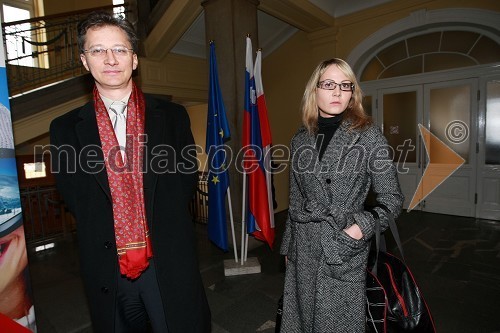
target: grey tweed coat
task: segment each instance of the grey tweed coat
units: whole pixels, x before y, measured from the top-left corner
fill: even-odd
[[[379,128],[374,125],[362,130],[350,130],[348,121],[343,121],[328,145],[321,161],[318,161],[318,152],[315,148],[316,137],[302,128],[296,133],[291,142],[290,197],[288,217],[280,253],[288,257],[285,280],[283,313],[281,333],[365,332],[365,278],[368,254],[374,229],[375,216],[379,216],[383,231],[388,226],[387,214],[392,214],[395,219],[401,211],[403,199],[389,146]],[[386,206],[390,212],[375,207],[376,214],[364,211],[364,202],[371,187],[378,202]],[[363,233],[363,238],[359,240],[350,237],[342,230],[356,222]]]

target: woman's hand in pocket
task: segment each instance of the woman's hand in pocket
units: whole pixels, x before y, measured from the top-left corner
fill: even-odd
[[[357,224],[354,224],[349,227],[345,229],[344,228],[344,232],[352,238],[358,240],[362,239],[363,235],[361,230]]]

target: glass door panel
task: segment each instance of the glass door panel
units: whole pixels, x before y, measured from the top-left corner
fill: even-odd
[[[365,111],[369,116],[373,116],[372,100],[372,96],[370,95],[366,95],[363,97],[362,104]]]
[[[489,81],[487,85],[486,114],[485,133],[485,164],[492,165],[500,165],[500,81]]]
[[[462,85],[458,86],[430,89],[430,131],[443,142],[450,145],[454,151],[468,162],[470,144],[469,137],[470,121],[471,87],[468,85]]]
[[[411,201],[416,192],[417,186],[421,176],[420,164],[418,158],[420,149],[418,142],[418,125],[422,120],[422,86],[411,86],[399,88],[379,90],[378,99],[379,104],[378,109],[383,111],[378,116],[384,135],[394,152],[394,161],[396,165],[401,188],[405,197],[404,208],[408,208]]]
[[[428,151],[420,156],[425,162],[426,169],[421,186],[425,189],[423,207],[424,211],[464,216],[475,216],[475,212],[476,156],[475,152],[477,119],[477,104],[476,93],[478,88],[477,79],[456,80],[424,85],[424,125],[436,139],[432,139],[427,147]],[[430,155],[430,165],[428,159]],[[461,165],[464,159],[465,163]]]
[[[414,91],[395,93],[383,95],[383,105],[384,109],[383,122],[383,132],[389,143],[394,150],[395,154],[394,158],[395,162],[400,161],[404,158],[406,163],[416,163],[416,149],[407,152],[406,156],[402,156],[405,141],[410,140],[414,145],[417,138],[417,126],[416,122],[417,116],[417,92]]]
[[[480,128],[479,134],[480,143],[484,143],[484,149],[479,149],[477,186],[477,210],[476,217],[494,220],[500,220],[500,77],[485,79],[486,94],[485,107],[480,114],[480,118],[485,120],[479,124],[484,124],[484,131]]]

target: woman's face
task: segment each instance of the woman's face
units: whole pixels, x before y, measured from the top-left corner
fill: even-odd
[[[341,83],[344,83],[344,90],[352,83],[344,73],[335,64],[331,64],[326,70],[320,78],[319,82],[321,87],[316,88],[316,100],[320,115],[325,118],[332,117],[342,113],[347,107],[352,95],[352,90],[345,91],[341,89]]]
[[[24,231],[22,224],[20,227],[5,236],[0,238],[0,294],[5,291],[7,287],[19,277],[27,265],[27,256]]]

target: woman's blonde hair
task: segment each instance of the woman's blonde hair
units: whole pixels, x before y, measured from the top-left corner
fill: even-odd
[[[329,66],[336,65],[340,70],[353,84],[353,90],[351,98],[347,107],[344,113],[342,121],[349,121],[351,129],[359,128],[363,128],[371,123],[371,119],[364,110],[362,103],[363,94],[359,86],[355,75],[348,63],[341,59],[337,58],[333,58],[322,62],[318,65],[312,74],[306,86],[302,100],[302,120],[309,133],[316,134],[318,127],[318,107],[316,99],[316,95],[317,85],[321,77]]]

